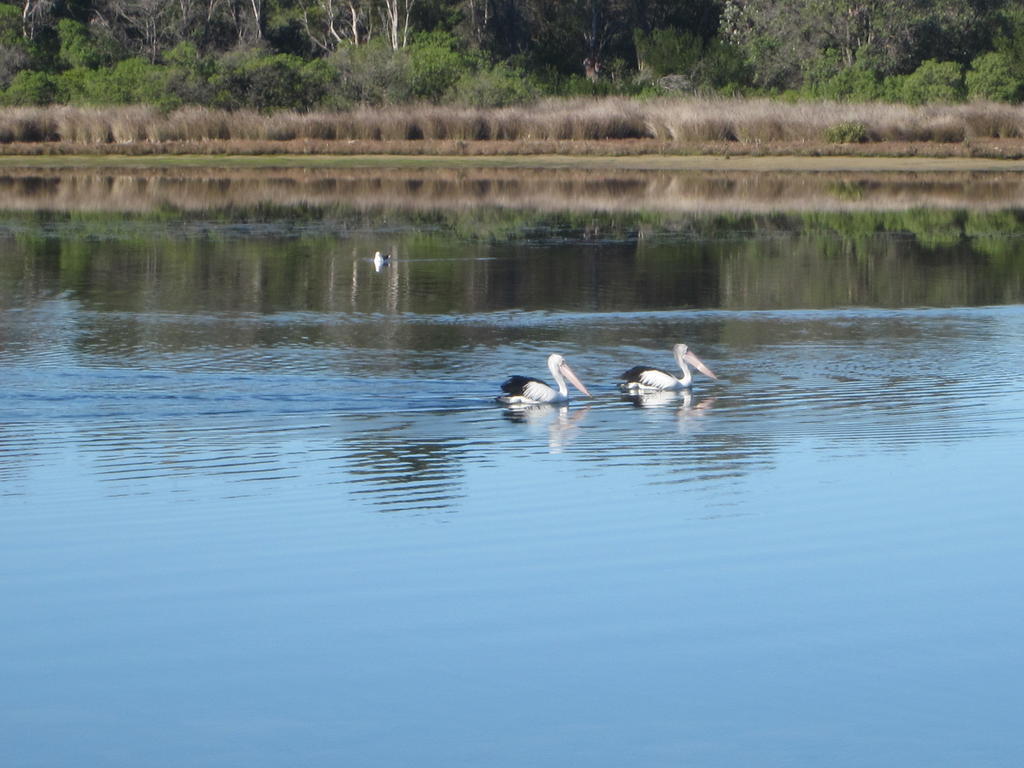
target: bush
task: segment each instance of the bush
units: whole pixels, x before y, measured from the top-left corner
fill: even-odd
[[[96,94],[93,103],[100,104],[156,104],[161,100],[165,92],[164,85],[166,70],[143,59],[134,57],[120,61],[106,71],[105,95]],[[105,70],[98,70],[102,74]]]
[[[404,49],[396,51],[386,45],[382,39],[378,38],[364,45],[343,45],[331,54],[327,62],[334,72],[333,89],[326,94],[321,103],[326,108],[344,108],[356,104],[372,105],[376,106],[407,102],[412,96],[412,77],[409,57]]]
[[[59,40],[59,59],[62,64],[69,68],[81,67],[94,68],[110,62],[104,60],[101,52],[92,40],[86,25],[70,19],[64,18],[57,23],[57,32]]]
[[[24,44],[21,10],[16,6],[6,3],[0,3],[0,45],[7,46],[18,46]]]
[[[489,108],[521,104],[532,100],[536,97],[536,93],[523,72],[516,70],[502,63],[498,63],[492,67],[475,73],[467,73],[462,76],[453,89],[453,94],[456,101],[469,106]]]
[[[141,103],[160,105],[174,105],[173,101],[169,102],[166,86],[168,70],[138,58],[130,58],[118,62],[115,66],[93,69],[78,67],[69,70],[55,77],[57,93],[56,100],[63,103],[89,105],[123,105]]]
[[[846,102],[866,102],[880,99],[883,94],[882,85],[877,73],[873,70],[860,66],[854,66],[842,70],[822,80],[815,82],[811,82],[805,90],[806,94],[812,98]]]
[[[300,72],[302,84],[305,94],[306,109],[312,109],[322,105],[328,93],[336,87],[337,72],[325,59],[317,58],[304,64]]]
[[[698,88],[710,88],[726,94],[738,94],[752,81],[752,73],[741,50],[737,46],[715,36],[705,45],[702,59],[696,75]]]
[[[436,103],[440,101],[456,84],[462,78],[473,74],[476,68],[471,58],[457,51],[457,40],[449,33],[435,31],[427,34],[418,36],[407,49],[411,68],[411,87],[413,96]]]
[[[318,104],[324,95],[324,66],[319,65],[311,67],[295,54],[269,54],[263,47],[255,46],[236,50],[224,55],[215,63],[214,72],[207,85],[211,102],[215,107],[229,109],[251,108],[261,110],[280,108],[296,110],[307,110]],[[201,64],[196,64],[200,69],[194,70],[193,83],[200,79]],[[187,65],[189,51],[182,51]]]
[[[209,79],[215,70],[215,65],[210,59],[200,56],[194,44],[187,42],[182,42],[165,53],[163,57],[166,69],[164,81],[165,92],[159,103],[165,109],[187,104],[208,104],[212,98],[212,90],[209,85]]]
[[[681,32],[671,29],[658,29],[647,35],[638,30],[634,36],[638,56],[643,63],[645,79],[666,77],[674,75],[684,77],[687,84],[682,90],[686,92],[717,90],[736,91],[750,80],[750,72],[739,48],[717,37],[712,38],[706,42],[699,36],[689,32]],[[663,90],[674,90],[665,83],[683,83],[677,78],[660,83]]]
[[[302,70],[304,62],[301,58],[292,54],[277,54],[257,58],[248,63],[243,72],[246,82],[245,105],[259,109],[277,108],[300,109],[308,109],[311,105],[310,94],[306,91]]]
[[[29,70],[22,70],[15,75],[3,96],[3,104],[13,106],[35,106],[53,103],[57,94],[57,88],[54,77],[44,72]]]
[[[969,98],[1013,103],[1020,102],[1024,96],[1024,82],[1014,76],[1010,63],[1004,54],[997,52],[989,52],[974,59],[965,77],[967,94]]]
[[[7,87],[11,82],[17,73],[26,69],[30,66],[31,58],[22,46],[13,46],[0,43],[0,87]]]
[[[965,93],[961,66],[954,62],[939,62],[935,60],[927,60],[920,65],[916,71],[902,78],[901,100],[913,106],[927,103],[950,103],[963,101]]]
[[[643,64],[644,69],[654,78],[674,74],[692,76],[703,53],[703,39],[691,32],[668,28],[652,30],[648,35],[641,30],[635,30],[634,39],[638,58]]]
[[[868,140],[868,133],[864,123],[857,121],[846,121],[828,127],[825,131],[824,137],[826,142],[831,143],[860,143]]]

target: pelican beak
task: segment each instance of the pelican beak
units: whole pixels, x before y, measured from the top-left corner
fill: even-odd
[[[692,351],[688,350],[683,356],[683,359],[707,377],[717,380],[718,377],[692,352]]]
[[[575,387],[584,394],[589,397],[592,395],[589,392],[572,370],[564,361],[559,367],[560,370],[564,377]]]

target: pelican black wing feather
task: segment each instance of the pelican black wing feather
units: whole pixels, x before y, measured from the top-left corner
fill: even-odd
[[[645,372],[652,371],[659,371],[661,370],[650,366],[634,366],[622,374],[620,378],[629,383],[641,383],[641,377]],[[666,371],[660,371],[668,375]]]
[[[523,396],[527,385],[531,382],[542,383],[537,379],[530,377],[518,375],[512,375],[501,386],[502,393],[512,396]]]

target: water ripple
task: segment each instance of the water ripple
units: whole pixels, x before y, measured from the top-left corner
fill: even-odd
[[[458,346],[409,355],[401,350],[294,344],[244,348],[203,345],[179,350],[137,350],[126,357],[85,355],[52,327],[65,317],[43,313],[46,343],[22,345],[1,360],[7,393],[0,409],[0,480],[5,496],[25,494],[48,464],[73,462],[82,482],[97,480],[104,494],[157,495],[181,485],[225,498],[261,494],[252,484],[278,489],[294,487],[321,499],[330,487],[355,503],[376,510],[454,510],[479,493],[481,474],[500,470],[532,477],[540,455],[551,464],[590,478],[592,472],[620,474],[653,489],[681,483],[724,483],[771,469],[795,446],[846,457],[1020,434],[1023,416],[1018,395],[1024,388],[1023,314],[1015,307],[986,310],[870,311],[771,313],[562,314],[534,313],[469,348]],[[552,346],[564,352],[595,396],[562,408],[505,409],[492,402],[500,381],[511,372],[547,377],[543,359]],[[697,377],[692,394],[629,398],[617,391],[614,375],[637,362],[671,365],[670,343],[682,337],[723,377],[716,383]],[[530,336],[506,342],[534,325],[559,338],[553,346]],[[416,320],[443,329],[449,317]],[[462,320],[490,324],[493,318]]]

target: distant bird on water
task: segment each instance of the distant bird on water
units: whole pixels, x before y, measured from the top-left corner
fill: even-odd
[[[548,366],[557,386],[557,390],[535,378],[518,375],[511,376],[501,386],[503,394],[496,399],[506,404],[528,404],[563,403],[569,400],[568,390],[566,380],[586,396],[592,396],[569,366],[562,355],[555,353],[548,357]]]
[[[384,266],[390,265],[391,254],[382,254],[379,250],[375,252],[373,259],[375,270],[379,272]]]
[[[680,343],[673,346],[673,352],[677,363],[682,372],[681,377],[660,369],[649,366],[636,366],[624,372],[621,376],[621,387],[631,392],[674,390],[685,389],[691,387],[692,375],[689,365],[693,365],[698,371],[712,379],[719,378],[684,344]]]

